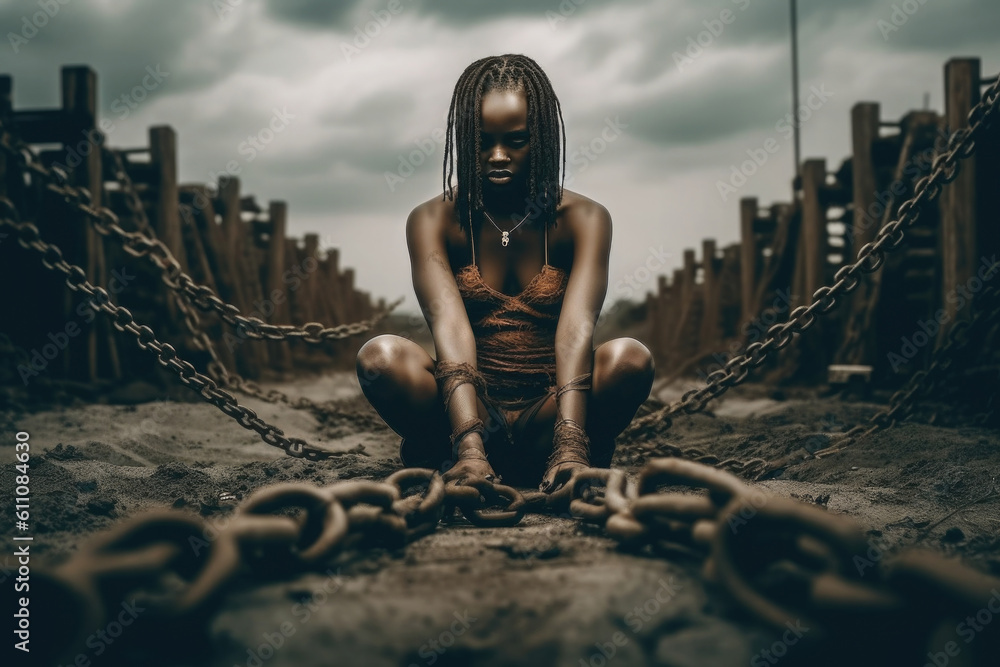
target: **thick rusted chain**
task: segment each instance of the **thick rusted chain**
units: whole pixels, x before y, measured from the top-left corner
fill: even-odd
[[[399,547],[437,528],[447,508],[459,507],[473,523],[491,515],[486,510],[503,500],[509,507],[479,525],[515,525],[525,512],[572,506],[584,519],[604,525],[607,533],[631,547],[674,544],[703,561],[705,574],[758,620],[782,632],[795,621],[810,628],[809,641],[835,640],[849,635],[854,641],[927,642],[926,628],[980,609],[1000,581],[934,554],[911,551],[863,572],[854,562],[870,548],[859,525],[806,503],[760,493],[730,473],[682,459],[652,459],[640,472],[633,486],[622,470],[587,468],[576,471],[555,501],[544,501],[485,480],[462,486],[444,485],[438,471],[404,468],[383,481],[347,480],[320,487],[304,483],[284,483],[256,490],[225,521],[205,519],[177,511],[156,511],[131,519],[89,540],[65,564],[39,571],[40,599],[68,610],[82,627],[99,627],[115,603],[115,591],[155,589],[165,574],[177,571],[188,584],[168,598],[150,598],[156,619],[205,622],[240,574],[293,576],[298,568],[323,568],[342,553],[374,543]],[[71,654],[85,638],[83,632],[59,632],[59,642],[47,648],[54,659]],[[604,498],[594,497],[595,484],[604,484]],[[420,486],[418,495],[403,496],[404,490]],[[298,517],[274,513],[300,509]],[[793,586],[775,585],[777,574]],[[923,647],[900,646],[918,655]],[[702,493],[671,490],[685,487]]]

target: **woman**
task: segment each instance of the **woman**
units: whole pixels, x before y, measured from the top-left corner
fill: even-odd
[[[654,368],[649,350],[633,338],[618,338],[593,348],[593,330],[607,291],[612,225],[608,211],[597,202],[563,188],[559,170],[565,171],[565,137],[560,105],[545,74],[533,60],[522,55],[503,55],[476,60],[460,77],[451,101],[444,161],[443,194],[414,208],[407,221],[406,231],[414,290],[434,338],[437,361],[411,340],[388,334],[372,338],[360,350],[356,361],[364,394],[390,427],[403,437],[399,452],[404,465],[441,468],[448,483],[463,483],[477,477],[522,486],[537,484],[544,491],[555,491],[580,467],[609,467],[616,439],[650,392]],[[457,170],[457,189],[450,184]]]

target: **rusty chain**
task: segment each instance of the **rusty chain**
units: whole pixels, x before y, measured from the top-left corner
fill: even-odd
[[[975,141],[992,121],[1000,105],[1000,78],[983,92],[981,100],[968,114],[969,127],[957,129],[950,135],[945,152],[935,156],[930,174],[920,179],[914,187],[913,196],[898,207],[895,219],[883,226],[874,239],[859,250],[855,262],[841,267],[835,275],[835,284],[818,288],[814,293],[810,305],[795,307],[786,321],[770,326],[762,340],[749,344],[743,354],[732,358],[721,368],[708,375],[705,386],[685,392],[680,401],[633,421],[628,430],[632,432],[661,422],[670,427],[673,415],[681,412],[692,414],[702,411],[710,401],[746,380],[752,368],[759,368],[771,353],[784,348],[792,341],[795,334],[802,334],[813,326],[818,316],[831,311],[842,297],[854,291],[860,283],[859,273],[872,273],[883,265],[887,253],[897,249],[904,240],[904,230],[915,224],[922,208],[936,200],[943,186],[957,179],[963,161],[976,151]]]
[[[170,289],[175,304],[182,316],[195,348],[208,353],[211,359],[208,364],[207,371],[208,375],[223,387],[275,404],[284,404],[299,409],[324,410],[319,404],[305,397],[294,399],[275,389],[263,390],[259,385],[231,370],[227,369],[220,357],[213,342],[200,325],[200,318],[185,293]],[[155,236],[139,196],[135,189],[122,159],[121,151],[107,150],[113,161],[115,176],[126,199],[126,204],[139,231],[151,239]],[[181,205],[179,211],[189,224],[194,225],[189,206]],[[386,315],[392,308],[385,310]],[[378,320],[373,317],[373,324]]]
[[[383,481],[351,480],[320,486],[292,481],[256,489],[227,516],[208,519],[178,511],[155,510],[128,520],[84,543],[68,561],[37,573],[45,609],[69,609],[77,618],[63,627],[38,629],[53,640],[44,644],[52,661],[72,655],[94,628],[103,627],[125,594],[143,609],[149,632],[160,635],[181,628],[204,631],[231,586],[243,576],[287,576],[323,569],[372,545],[399,548],[436,530],[442,521],[451,521],[457,508],[472,525],[490,527],[518,525],[526,512],[556,513],[597,524],[626,550],[689,556],[702,563],[702,574],[757,620],[779,632],[797,622],[809,627],[808,643],[834,648],[846,638],[854,645],[883,647],[894,664],[920,664],[936,630],[983,609],[1000,581],[932,552],[904,551],[893,558],[873,554],[860,524],[820,508],[752,488],[730,473],[680,458],[651,459],[632,481],[622,469],[581,468],[556,493],[526,492],[481,480],[465,485],[445,484],[437,470],[409,468],[397,471]],[[972,665],[987,665],[995,657],[986,639],[975,648]],[[183,583],[164,593],[167,576],[180,573]]]
[[[0,227],[9,227],[16,233],[18,242],[22,247],[36,251],[47,269],[64,274],[70,290],[85,294],[92,308],[110,317],[116,330],[133,335],[140,349],[155,355],[160,365],[174,372],[182,383],[198,392],[200,396],[249,430],[253,430],[268,444],[282,449],[290,456],[319,460],[328,458],[332,453],[310,445],[303,439],[286,437],[283,431],[259,418],[254,411],[240,404],[231,393],[220,388],[215,380],[202,374],[190,363],[179,357],[175,348],[167,343],[160,342],[150,327],[138,324],[129,310],[112,302],[109,293],[102,287],[96,287],[88,281],[84,269],[66,261],[58,247],[42,240],[38,228],[32,223],[20,221],[18,212],[9,199],[0,196]]]
[[[91,223],[102,236],[112,237],[121,243],[124,250],[133,257],[146,258],[161,270],[161,279],[170,289],[182,293],[200,310],[216,312],[227,323],[235,328],[240,336],[255,339],[280,340],[295,339],[314,344],[343,339],[370,331],[372,327],[403,301],[401,297],[370,318],[351,323],[327,327],[318,322],[309,322],[302,326],[269,324],[259,318],[243,316],[238,306],[223,301],[209,286],[197,284],[183,269],[168,247],[160,239],[137,232],[128,232],[120,226],[118,216],[106,207],[93,204],[91,194],[87,189],[71,185],[67,174],[59,167],[45,167],[29,145],[6,129],[0,124],[0,149],[15,161],[23,172],[30,173],[67,204]]]
[[[836,443],[813,453],[816,458],[821,458],[841,451],[858,440],[882,428],[890,428],[908,417],[916,406],[916,400],[931,393],[953,364],[956,352],[964,348],[972,334],[995,322],[1000,321],[1000,289],[990,284],[976,299],[978,306],[971,318],[957,321],[945,337],[945,341],[934,350],[933,360],[927,368],[914,373],[905,387],[895,392],[890,399],[888,406],[870,418],[867,425],[859,424],[843,433]]]

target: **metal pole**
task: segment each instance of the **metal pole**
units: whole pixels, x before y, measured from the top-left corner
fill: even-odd
[[[799,99],[798,76],[797,16],[797,0],[790,0],[791,33],[792,67],[792,112],[794,136],[794,174],[797,181],[799,177],[801,160],[800,149],[800,133],[798,115]]]

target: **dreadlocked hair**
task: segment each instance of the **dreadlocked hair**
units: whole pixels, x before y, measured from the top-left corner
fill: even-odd
[[[459,224],[468,231],[474,216],[480,217],[484,208],[482,182],[483,176],[479,158],[482,97],[488,91],[524,90],[527,101],[527,120],[530,146],[529,203],[535,203],[536,216],[541,215],[546,224],[554,224],[556,211],[562,199],[566,149],[565,128],[560,105],[547,76],[534,60],[524,55],[508,54],[478,59],[462,73],[455,87],[449,110],[443,170],[443,198],[454,200]],[[457,162],[457,199],[451,183]]]

